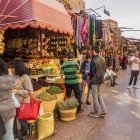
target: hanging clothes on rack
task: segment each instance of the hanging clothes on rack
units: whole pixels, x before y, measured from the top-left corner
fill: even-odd
[[[95,26],[96,30],[96,38],[98,39],[102,39],[103,35],[102,26],[102,20],[96,20],[96,28]]]

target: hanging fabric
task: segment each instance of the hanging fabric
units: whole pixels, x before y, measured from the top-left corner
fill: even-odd
[[[82,27],[81,34],[82,40],[84,44],[86,40],[86,15],[83,19]]]
[[[96,30],[96,38],[98,39],[102,39],[103,35],[102,26],[102,20],[96,20],[96,28],[95,26]]]

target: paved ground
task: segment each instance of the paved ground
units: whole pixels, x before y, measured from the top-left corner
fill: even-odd
[[[102,91],[108,110],[108,115],[106,119],[97,119],[88,117],[88,113],[92,111],[93,107],[92,106],[88,106],[84,104],[84,108],[85,112],[82,114],[78,115],[76,120],[71,122],[63,122],[59,120],[56,121],[55,126],[57,133],[48,140],[140,140],[140,88],[139,90],[135,90],[131,89],[130,92],[127,88],[128,81],[130,76],[128,71],[120,71],[119,73],[118,86],[114,87],[113,88],[108,86],[107,84],[103,85]],[[138,81],[138,86],[140,85],[140,81]]]

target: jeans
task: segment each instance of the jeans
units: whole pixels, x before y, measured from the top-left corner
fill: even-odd
[[[81,94],[79,84],[78,83],[76,84],[68,84],[64,85],[66,86],[66,93],[68,98],[71,98],[72,89],[74,91],[75,97],[78,101],[79,103],[78,109],[76,110],[80,111],[81,109]]]
[[[13,130],[13,126],[14,118],[12,118],[12,119],[6,122],[4,122],[5,127],[6,131],[6,133],[2,138],[2,140],[14,140]]]
[[[82,84],[81,88],[82,92],[82,97],[85,91],[86,85],[88,85],[88,89],[87,98],[86,100],[88,101],[90,96],[90,84],[89,86],[87,80],[82,80]]]
[[[102,112],[106,112],[106,108],[103,98],[101,96],[100,91],[101,85],[91,85],[91,89],[93,97],[93,102],[94,114],[97,114],[98,115]]]
[[[138,78],[139,71],[136,71],[132,70],[131,73],[131,77],[129,83],[129,87],[132,83],[134,78],[134,85],[136,85],[137,81],[137,76]]]
[[[20,121],[22,120],[19,121],[21,125],[21,129],[22,137],[26,136],[28,131],[28,125],[27,121],[22,121],[24,120]],[[18,137],[18,130],[17,123],[17,119],[15,117],[14,122],[14,126],[13,133],[14,131],[14,136]]]
[[[111,84],[112,85],[113,85],[117,82],[115,82],[117,77],[116,75],[111,74],[111,76],[109,76],[109,77]]]

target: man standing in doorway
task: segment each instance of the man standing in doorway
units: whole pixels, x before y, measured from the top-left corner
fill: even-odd
[[[131,87],[131,83],[132,84],[134,78],[134,80],[133,87],[137,89],[139,88],[136,86],[138,74],[139,74],[140,66],[139,52],[135,52],[135,55],[130,58],[130,62],[132,66],[131,67],[131,77],[129,83],[128,89],[132,88]]]
[[[94,110],[91,114],[90,112],[90,116],[96,118],[103,115],[106,115],[107,112],[105,104],[103,98],[101,96],[100,89],[102,84],[104,80],[104,76],[106,71],[106,67],[105,60],[101,57],[99,56],[100,48],[99,46],[93,46],[92,49],[92,53],[93,57],[91,61],[90,68],[90,78],[89,83],[91,84],[91,88],[93,97],[93,104]]]
[[[78,76],[79,66],[77,62],[73,61],[74,56],[73,52],[69,52],[68,55],[68,61],[64,62],[61,69],[61,74],[64,74],[65,75],[65,79],[66,93],[68,98],[71,98],[72,90],[74,91],[75,96],[79,103],[78,110],[77,108],[77,113],[81,113],[84,111],[82,110],[81,109],[81,93],[78,81]]]

